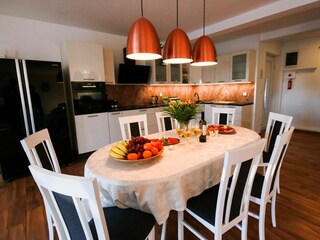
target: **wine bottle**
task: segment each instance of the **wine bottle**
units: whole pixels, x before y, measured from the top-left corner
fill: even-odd
[[[202,129],[202,126],[206,125],[204,126],[208,125],[207,124],[204,117],[204,112],[201,112],[201,120],[199,122],[199,129]]]
[[[206,127],[207,129],[206,125],[203,125],[202,128],[202,133],[199,138],[199,142],[206,142]]]

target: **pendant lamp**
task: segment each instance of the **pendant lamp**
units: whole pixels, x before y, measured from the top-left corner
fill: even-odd
[[[215,47],[212,41],[209,37],[205,36],[205,0],[204,0],[203,17],[203,36],[200,37],[196,42],[193,48],[192,56],[193,62],[190,64],[193,66],[209,66],[217,64],[217,56]]]
[[[188,63],[192,62],[191,53],[191,45],[189,39],[187,35],[183,30],[178,27],[178,0],[177,1],[177,28],[171,31],[166,40],[166,41],[163,53],[163,62],[170,64],[181,64]]]
[[[135,21],[131,27],[129,33],[127,40],[127,53],[126,57],[130,59],[137,60],[152,60],[162,58],[159,38],[156,31],[154,27],[150,21],[143,17],[143,0],[141,0],[141,9],[142,17]]]

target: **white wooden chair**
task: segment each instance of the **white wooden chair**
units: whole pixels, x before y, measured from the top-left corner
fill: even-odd
[[[172,117],[168,114],[163,112],[156,112],[157,125],[159,133],[160,132],[162,132],[174,129],[175,127],[174,121]]]
[[[254,177],[266,140],[262,139],[244,147],[225,152],[224,164],[220,183],[206,190],[199,195],[188,200],[186,211],[194,218],[212,232],[215,234],[215,240],[222,239],[222,235],[232,227],[237,226],[241,231],[241,236],[242,240],[247,239],[248,212],[249,204],[249,198]],[[201,233],[200,233],[188,223],[184,219],[184,212],[178,212],[178,240],[184,239],[184,226],[200,239],[205,239]],[[241,227],[239,224],[241,221]]]
[[[26,154],[31,165],[36,165],[55,172],[61,172],[59,163],[53,146],[51,140],[49,133],[47,129],[43,129],[21,140],[20,142]],[[49,238],[50,240],[54,240],[54,227],[55,225],[51,216],[51,214],[46,206],[46,214],[48,226]]]
[[[126,209],[115,207],[102,208],[97,181],[95,178],[87,178],[78,176],[74,176],[53,172],[31,164],[29,168],[47,206],[49,207],[57,229],[59,239],[101,239],[105,240],[112,239],[116,240],[121,239],[147,239],[154,240],[155,234],[154,226],[155,224],[155,218],[150,214],[130,208]],[[82,203],[84,199],[92,213],[92,219],[87,219],[86,211]]]
[[[259,240],[265,240],[265,218],[266,206],[268,202],[271,202],[271,207],[272,223],[273,227],[276,227],[275,207],[276,201],[277,181],[284,157],[294,130],[294,127],[291,127],[290,130],[284,133],[277,136],[273,151],[265,175],[260,174],[256,173],[253,184],[250,200],[251,201],[259,205],[260,205],[259,211],[259,215],[249,211],[249,215],[254,217],[259,220]]]
[[[140,115],[121,117],[119,117],[119,120],[122,138],[123,140],[132,138],[130,137],[133,136],[143,136],[148,135],[147,115],[146,114],[142,114]]]
[[[235,115],[235,108],[228,108],[212,107],[212,123],[215,124],[221,124],[230,125],[234,125]]]
[[[291,125],[293,118],[292,116],[283,115],[278,113],[270,112],[269,115],[266,129],[264,138],[267,140],[267,144],[266,144],[264,152],[263,151],[262,161],[259,165],[260,167],[264,167],[264,172],[269,163],[274,147],[277,136],[280,134],[287,132],[291,126]],[[279,182],[277,182],[277,190],[279,194],[280,192],[280,186]],[[280,181],[280,176],[277,176],[277,181]]]

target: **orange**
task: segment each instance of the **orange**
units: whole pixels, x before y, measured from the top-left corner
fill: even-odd
[[[151,143],[145,143],[143,146],[144,150],[151,150],[153,146],[152,145]]]
[[[162,141],[153,141],[155,142],[151,142],[152,146],[156,147],[159,151],[162,149]]]
[[[159,152],[157,147],[154,147],[151,149],[152,155],[157,155],[158,153]]]
[[[136,153],[129,153],[127,156],[128,160],[137,160],[138,158],[138,154]]]
[[[152,152],[148,150],[145,150],[142,154],[143,158],[148,158],[152,156]]]

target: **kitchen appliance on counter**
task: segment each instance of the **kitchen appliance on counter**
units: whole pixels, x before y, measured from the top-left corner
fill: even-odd
[[[67,164],[71,162],[71,148],[70,144],[67,118],[66,113],[59,115],[59,124],[58,128],[52,126],[58,124],[56,120],[51,121],[57,114],[51,112],[58,104],[65,101],[64,89],[61,80],[62,76],[61,71],[61,62],[55,62],[14,59],[0,59],[0,110],[1,114],[0,127],[0,161],[3,179],[8,180],[29,174],[28,166],[29,162],[20,144],[20,140],[44,128],[48,128],[57,156],[61,165]],[[56,131],[56,129],[63,129],[63,133]],[[64,142],[58,146],[57,143]]]
[[[158,96],[151,96],[151,104],[153,105],[157,105],[158,103]]]
[[[108,109],[110,109],[114,110],[118,108],[119,107],[118,100],[107,100],[107,105]]]

